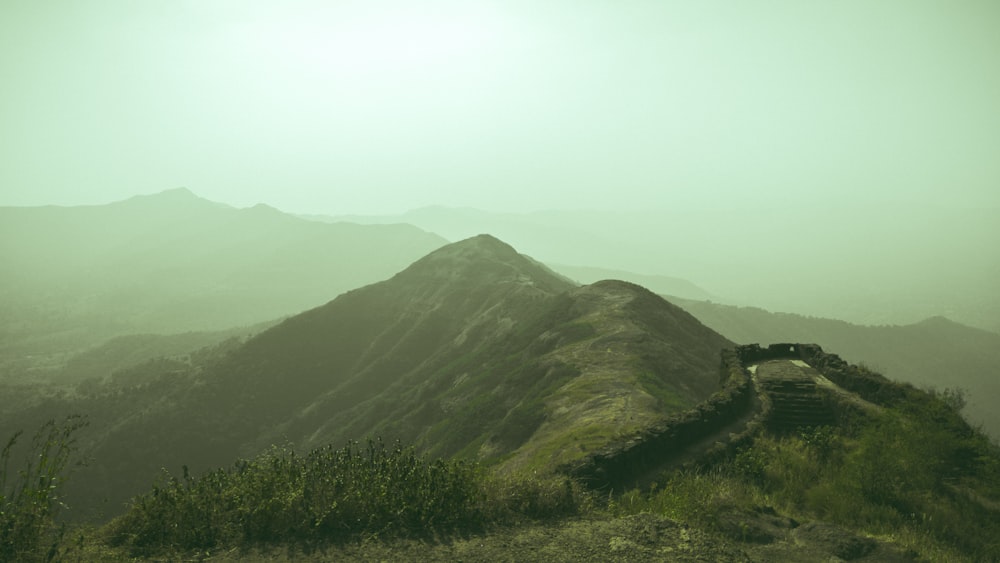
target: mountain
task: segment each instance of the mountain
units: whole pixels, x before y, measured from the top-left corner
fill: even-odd
[[[678,303],[703,323],[737,343],[769,343],[798,341],[821,342],[827,349],[834,350],[847,361],[870,366],[890,378],[923,387],[932,387],[938,389],[955,388],[964,390],[968,404],[963,412],[972,423],[983,425],[985,431],[995,439],[1000,438],[1000,415],[990,400],[1000,395],[1000,334],[963,325],[939,316],[908,325],[862,326],[843,321],[783,313],[772,313],[759,308],[727,306],[709,302],[677,299]]]
[[[408,225],[322,224],[293,217],[265,205],[240,210],[203,199],[183,188],[104,205],[72,207],[0,207],[0,261],[5,265],[0,280],[0,314],[6,319],[0,330],[0,352],[6,359],[32,357],[32,365],[60,362],[61,354],[89,348],[117,335],[217,330],[258,323],[314,307],[349,289],[385,278],[447,241]]]
[[[637,285],[608,281],[579,288],[491,236],[482,235],[441,248],[385,282],[347,293],[325,306],[293,318],[251,340],[232,360],[232,371],[239,374],[247,406],[264,399],[268,405],[263,443],[283,435],[310,446],[375,433],[415,442],[434,454],[490,458],[522,449],[519,462],[541,464],[581,454],[582,450],[562,451],[558,443],[589,419],[602,426],[599,435],[578,435],[580,447],[595,447],[609,438],[609,428],[626,433],[707,397],[718,385],[718,351],[730,343],[704,327],[691,316]],[[526,452],[540,446],[539,440],[552,447],[541,460]],[[291,373],[297,385],[290,387],[279,374]]]
[[[546,263],[577,265],[688,279],[717,297],[712,300],[845,320],[861,324],[909,324],[931,316],[943,315],[970,326],[1000,332],[1000,300],[994,287],[1000,286],[1000,253],[972,252],[978,248],[994,249],[1000,245],[996,207],[967,208],[960,202],[932,207],[900,201],[861,206],[849,201],[805,204],[793,200],[772,202],[722,201],[704,207],[681,201],[669,207],[643,209],[639,201],[635,211],[580,210],[566,209],[516,213],[497,213],[468,208],[428,207],[393,216],[341,216],[324,220],[348,220],[360,223],[406,222],[455,241],[479,232],[489,232]]]
[[[344,293],[327,304],[289,318],[232,349],[184,365],[160,362],[134,368],[148,372],[133,389],[113,388],[87,396],[50,401],[14,418],[21,424],[60,412],[89,413],[93,428],[85,449],[94,462],[75,476],[69,493],[79,505],[93,510],[106,497],[110,507],[143,489],[163,466],[176,473],[182,464],[197,472],[228,464],[240,456],[254,455],[273,444],[290,443],[302,449],[374,435],[411,442],[427,453],[500,463],[504,471],[548,470],[629,436],[707,398],[720,384],[719,351],[733,344],[699,323],[694,317],[638,285],[608,280],[581,288],[491,236],[483,235],[439,248],[387,280]]]
[[[614,219],[614,214],[593,215],[582,212],[540,212],[525,214],[493,213],[471,208],[455,208],[432,206],[414,210],[401,215],[381,216],[348,215],[333,217],[318,215],[306,215],[308,219],[320,221],[349,221],[368,224],[403,223],[412,224],[440,235],[449,240],[461,240],[479,232],[489,232],[519,248],[530,249],[530,253],[558,272],[582,283],[591,283],[605,279],[619,279],[633,282],[661,294],[674,295],[690,299],[706,299],[714,297],[708,291],[687,280],[662,274],[652,275],[638,274],[623,268],[624,263],[642,271],[649,270],[649,258],[658,254],[648,253],[649,247],[645,242],[627,241],[619,236],[596,232],[591,226]],[[646,260],[640,257],[646,252]]]
[[[398,215],[382,216],[349,215],[339,216],[311,215],[306,218],[325,222],[348,221],[367,224],[406,223],[434,232],[451,241],[461,240],[482,232],[488,232],[524,251],[545,263],[574,264],[620,270],[647,271],[651,260],[655,260],[656,252],[651,252],[647,241],[634,241],[622,236],[625,231],[609,232],[599,226],[617,222],[620,218],[614,212],[597,212],[549,211],[530,213],[499,213],[470,208],[458,208],[439,206],[429,206]]]
[[[962,420],[954,396],[929,394],[847,363],[812,343],[738,347],[671,302],[636,284],[608,279],[580,287],[490,235],[481,235],[437,249],[390,278],[352,291],[245,338],[231,338],[195,353],[150,359],[70,394],[49,395],[15,412],[0,411],[0,436],[70,412],[85,414],[91,425],[49,426],[49,441],[21,449],[13,467],[31,467],[37,450],[62,452],[70,432],[89,464],[76,468],[59,498],[72,506],[71,516],[91,527],[118,515],[100,529],[74,528],[53,552],[81,560],[210,556],[271,559],[262,551],[279,547],[281,559],[315,548],[342,559],[495,559],[509,552],[526,559],[645,560],[695,553],[723,560],[994,560],[1000,489],[997,447]],[[76,358],[93,366],[114,364],[116,352],[148,358],[146,349],[181,350],[207,334],[186,339],[139,338],[115,341]],[[912,328],[936,334],[963,328],[937,317]],[[442,546],[433,552],[397,541],[397,534]],[[44,500],[56,495],[42,478],[37,495]],[[396,438],[429,457],[390,445]],[[343,443],[378,435],[386,442]],[[802,428],[804,419],[831,425]],[[624,489],[650,482],[649,490]]]

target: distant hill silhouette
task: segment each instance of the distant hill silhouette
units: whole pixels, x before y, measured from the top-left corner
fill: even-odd
[[[408,225],[323,224],[296,218],[264,205],[241,210],[200,198],[184,188],[104,205],[72,207],[0,207],[0,263],[4,264],[0,285],[0,307],[6,320],[0,331],[0,353],[8,357],[62,353],[91,346],[115,336],[136,333],[226,329],[271,320],[325,303],[344,291],[385,278],[447,241]]]

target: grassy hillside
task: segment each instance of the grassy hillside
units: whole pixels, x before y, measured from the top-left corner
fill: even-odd
[[[4,450],[3,517],[8,519],[0,547],[19,560],[45,560],[49,551],[84,560],[205,557],[269,559],[268,549],[291,549],[301,558],[480,559],[635,561],[698,558],[763,561],[848,559],[861,561],[988,560],[997,558],[1000,458],[996,446],[960,418],[961,398],[891,383],[864,369],[860,400],[828,399],[838,425],[782,434],[748,434],[740,450],[716,451],[695,470],[660,474],[653,491],[592,491],[554,471],[628,441],[640,440],[671,415],[705,411],[703,401],[720,387],[720,350],[734,344],[686,311],[634,283],[604,281],[580,287],[489,235],[483,235],[440,248],[385,281],[357,289],[250,337],[225,340],[199,351],[151,358],[147,352],[191,345],[189,339],[138,337],[116,341],[77,357],[81,367],[118,370],[71,393],[39,393],[26,405],[0,412],[0,436],[15,436]],[[72,507],[63,518],[98,524],[62,535],[51,519],[60,501]],[[937,338],[958,326],[936,318],[899,339]],[[954,346],[979,350],[984,344],[958,329]],[[74,417],[61,426],[44,422],[69,413],[85,414],[86,428]],[[745,330],[761,330],[781,320],[765,314]],[[15,430],[41,427],[36,441],[18,440]],[[89,460],[61,483],[76,458]],[[115,363],[122,354],[141,361],[130,366]],[[34,487],[36,473],[55,486]],[[861,398],[878,404],[856,409]],[[893,331],[875,335],[890,343]]]
[[[345,293],[328,304],[288,319],[246,341],[187,356],[155,360],[121,371],[107,382],[70,396],[49,398],[22,412],[10,413],[4,427],[43,420],[64,412],[89,413],[93,429],[82,445],[94,462],[82,470],[67,492],[83,513],[111,515],[122,501],[139,491],[162,466],[177,472],[183,464],[196,474],[286,443],[300,450],[376,435],[412,443],[422,452],[499,464],[508,472],[547,470],[606,445],[704,399],[719,387],[718,350],[731,344],[686,313],[643,288],[622,282],[604,282],[580,288],[495,238],[484,235],[440,248],[386,281]]]
[[[864,380],[869,407],[858,409],[856,399],[831,398],[838,424],[788,433],[758,433],[752,442],[690,470],[663,472],[653,488],[616,495],[589,492],[573,481],[526,475],[506,476],[474,463],[421,457],[412,448],[375,441],[317,448],[303,455],[280,447],[198,476],[183,470],[163,476],[113,521],[99,528],[76,528],[61,536],[50,520],[72,436],[89,431],[74,420],[43,428],[36,446],[53,465],[43,483],[56,483],[55,488],[35,489],[30,478],[21,486],[28,496],[0,491],[8,526],[0,527],[0,549],[22,561],[44,560],[51,553],[68,560],[119,561],[134,557],[169,560],[209,557],[217,561],[366,560],[430,561],[469,560],[579,561],[908,561],[994,561],[1000,556],[1000,450],[963,421],[952,398],[893,383],[866,369],[851,370]]]

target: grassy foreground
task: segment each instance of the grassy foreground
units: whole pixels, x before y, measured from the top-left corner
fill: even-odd
[[[458,460],[433,460],[417,455],[413,449],[376,440],[314,450],[303,456],[281,447],[198,477],[165,475],[149,492],[134,499],[124,513],[102,527],[69,529],[57,525],[58,492],[72,448],[72,435],[83,426],[79,418],[46,425],[36,436],[22,470],[8,470],[17,436],[3,450],[4,469],[0,521],[0,561],[233,560],[279,548],[302,555],[331,548],[358,558],[383,558],[401,548],[413,559],[447,560],[473,545],[503,554],[514,546],[559,555],[583,549],[580,538],[617,530],[591,551],[595,560],[641,546],[632,534],[658,527],[686,537],[706,537],[702,549],[728,549],[725,554],[765,553],[781,542],[761,523],[778,518],[794,523],[824,522],[918,560],[985,561],[1000,559],[1000,458],[996,446],[962,420],[953,396],[915,392],[874,414],[857,413],[843,424],[778,436],[761,433],[750,446],[703,470],[664,474],[651,491],[593,492],[559,476],[500,476],[480,465]],[[575,538],[563,547],[545,545],[563,536]],[[649,517],[639,529],[621,523]],[[666,543],[662,533],[647,549]]]
[[[754,539],[754,514],[768,509],[800,521],[825,521],[869,537],[882,539],[931,561],[1000,561],[1000,458],[997,447],[960,417],[953,393],[926,393],[909,388],[905,398],[877,415],[861,416],[837,427],[820,427],[784,436],[764,435],[726,461],[704,471],[665,475],[652,492],[629,491],[613,502],[610,508],[614,514],[658,513],[705,528]]]

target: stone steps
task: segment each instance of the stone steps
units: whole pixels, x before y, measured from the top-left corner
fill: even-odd
[[[803,374],[782,370],[777,376],[761,381],[761,387],[771,400],[771,411],[766,425],[772,430],[779,432],[793,431],[802,427],[812,427],[831,424],[835,422],[833,415],[818,392],[815,382]]]

